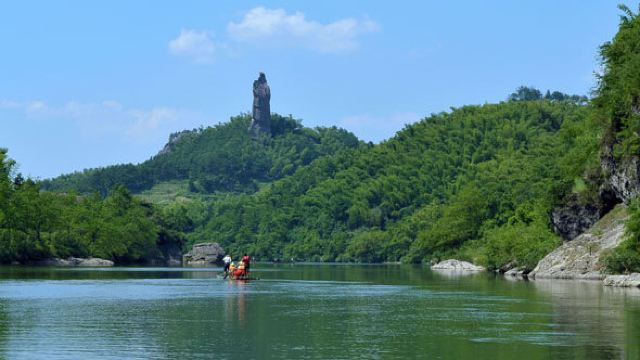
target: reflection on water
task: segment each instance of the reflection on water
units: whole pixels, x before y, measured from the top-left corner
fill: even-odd
[[[576,334],[567,340],[571,346],[581,346],[581,354],[584,358],[603,359],[640,359],[640,331],[636,328],[627,326],[628,320],[637,325],[638,320],[637,313],[640,302],[640,290],[619,288],[603,287],[601,283],[596,281],[568,281],[538,280],[533,282],[537,290],[550,296],[553,306],[553,314],[554,320],[558,325],[558,330]],[[635,311],[635,318],[631,315]]]
[[[520,359],[605,359],[640,358],[640,290],[603,288],[599,283],[563,281],[511,282],[489,274],[451,276],[412,266],[286,265],[260,265],[255,271],[262,280],[250,282],[222,281],[218,269],[113,268],[108,269],[0,268],[0,358],[27,359],[215,358],[321,358],[342,359],[365,358]]]

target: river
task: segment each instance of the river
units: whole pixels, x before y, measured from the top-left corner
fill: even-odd
[[[218,278],[218,269],[121,267],[107,268],[50,268],[0,267],[0,358],[13,359],[305,359],[386,359],[390,358],[471,359],[640,359],[640,289],[605,288],[598,282],[561,281],[510,281],[492,274],[453,276],[434,272],[422,267],[394,265],[257,264],[254,273],[260,280],[246,283],[227,281]]]

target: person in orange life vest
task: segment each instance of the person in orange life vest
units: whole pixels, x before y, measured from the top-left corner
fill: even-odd
[[[233,279],[235,276],[236,266],[234,262],[231,262],[228,272],[230,277]]]
[[[246,274],[246,268],[244,263],[242,262],[241,261],[236,270],[235,269],[234,275],[236,279],[240,279],[244,277]]]

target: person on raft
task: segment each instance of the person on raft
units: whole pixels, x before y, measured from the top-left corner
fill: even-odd
[[[229,275],[229,268],[232,262],[232,259],[228,253],[223,259],[224,269],[223,267],[224,276],[225,280]]]
[[[242,263],[244,264],[246,273],[248,273],[250,268],[250,257],[245,253],[243,257],[242,258]]]

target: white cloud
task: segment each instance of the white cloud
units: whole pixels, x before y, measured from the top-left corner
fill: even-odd
[[[14,101],[6,99],[0,99],[0,109],[17,109],[22,107],[22,104],[19,102]]]
[[[38,100],[33,100],[25,102],[11,100],[9,99],[0,99],[0,110],[24,110],[27,114],[32,115],[37,115],[41,113],[45,113],[48,109],[47,105],[45,102]]]
[[[0,100],[0,110],[22,111],[26,119],[30,119],[42,121],[55,121],[71,124],[80,131],[83,136],[89,138],[100,138],[106,136],[116,136],[128,141],[145,141],[167,136],[171,132],[191,128],[196,124],[202,124],[205,120],[202,115],[192,111],[164,106],[153,107],[149,109],[128,108],[116,101],[110,100],[98,102],[84,102],[70,101],[60,106],[53,106],[41,101],[32,101],[20,102],[8,100]]]
[[[420,116],[415,113],[409,112],[391,114],[387,116],[374,116],[367,114],[354,115],[345,117],[339,122],[338,126],[342,127],[354,133],[360,138],[366,141],[378,142],[389,138],[393,136],[406,125],[419,121]]]
[[[241,22],[237,23],[232,22],[228,25],[227,30],[231,38],[237,41],[269,46],[288,47],[301,47],[311,49],[323,53],[338,53],[356,49],[359,45],[358,39],[361,35],[379,30],[379,26],[376,22],[366,19],[345,18],[331,23],[324,24],[311,20],[307,20],[304,13],[300,12],[289,14],[284,9],[270,9],[263,7],[256,7],[247,12]]]
[[[202,64],[208,64],[214,61],[216,50],[216,46],[213,40],[213,33],[206,31],[202,31],[187,29],[183,29],[178,37],[169,42],[169,51],[174,55],[183,56],[191,58],[194,62]]]
[[[48,107],[46,103],[42,101],[31,101],[26,104],[26,108],[25,109],[27,113],[32,114],[40,114],[48,111]]]

